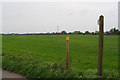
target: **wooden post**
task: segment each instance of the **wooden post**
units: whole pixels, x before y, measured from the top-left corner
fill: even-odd
[[[98,75],[101,76],[102,74],[102,64],[103,50],[103,42],[104,28],[104,16],[101,15],[99,18],[99,48],[98,61]]]
[[[66,68],[68,71],[69,65],[69,37],[66,37]]]

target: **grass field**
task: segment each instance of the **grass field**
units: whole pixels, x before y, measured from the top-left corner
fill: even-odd
[[[38,58],[34,60],[39,60],[39,59],[49,64],[56,63],[62,63],[65,67],[66,59],[66,37],[67,35],[3,35],[2,38],[2,52],[4,57],[10,54],[13,55],[15,55],[19,54],[22,58],[26,58],[27,55],[24,54],[28,54],[32,56],[32,58]],[[98,56],[98,42],[99,38],[98,35],[68,35],[70,37],[69,44],[69,53],[70,69],[71,69],[77,72],[84,72],[88,70],[97,70]],[[118,36],[105,35],[104,38],[104,42],[103,61],[103,70],[109,71],[113,71],[117,72],[118,70]],[[3,68],[5,68],[7,66],[9,68],[8,64],[4,61],[8,59],[3,59]],[[18,64],[16,64],[11,65],[14,66]],[[30,60],[26,61],[29,62],[29,61]],[[8,61],[9,63],[9,58]],[[30,64],[33,65],[35,64]],[[18,56],[14,56],[16,57]],[[14,62],[13,60],[12,62]]]

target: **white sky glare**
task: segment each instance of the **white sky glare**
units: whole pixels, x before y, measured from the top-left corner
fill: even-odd
[[[57,30],[57,26],[59,26],[59,31],[60,31],[64,30],[68,32],[79,31],[83,31],[81,32],[87,31],[87,30],[92,32],[93,31],[98,30],[98,26],[97,21],[100,15],[104,15],[105,17],[105,31],[107,31],[111,29],[112,28],[118,28],[118,3],[116,2],[2,2],[2,32],[6,33],[11,32],[17,32],[21,33],[26,32],[56,32]]]

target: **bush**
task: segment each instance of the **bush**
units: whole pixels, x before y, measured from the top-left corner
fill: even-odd
[[[8,53],[3,53],[4,55],[2,57],[3,61],[2,59],[3,63],[3,69],[13,72],[18,73],[24,76],[26,76],[26,78],[77,78],[78,76],[75,71],[69,70],[67,71],[63,65],[62,64],[58,64],[54,63],[50,64],[44,62],[36,56],[33,57],[29,54],[19,55],[21,54],[16,53],[16,55]]]

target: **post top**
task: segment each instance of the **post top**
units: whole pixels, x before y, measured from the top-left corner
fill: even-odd
[[[67,35],[66,40],[69,40],[69,37]]]
[[[101,15],[100,18],[105,16]]]

